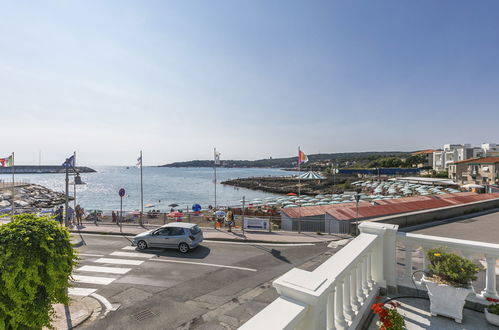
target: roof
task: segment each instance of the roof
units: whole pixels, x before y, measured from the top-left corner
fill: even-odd
[[[426,154],[433,154],[431,153],[439,151],[441,150],[433,149],[425,149],[427,150],[422,150],[411,153],[411,155]]]
[[[416,196],[419,197],[425,197],[425,200],[408,197],[415,200],[397,203],[381,204],[382,202],[386,202],[389,200],[379,201],[380,205],[370,205],[359,207],[358,211],[359,219],[364,219],[390,215],[431,209],[448,206],[470,203],[490,199],[499,198],[499,193],[484,194],[468,193],[458,193],[452,194],[426,196]],[[339,209],[330,210],[326,213],[338,220],[352,220],[356,218],[356,207],[348,207]]]
[[[479,158],[469,158],[471,159],[460,160],[462,161],[457,161],[449,163],[449,165],[454,164],[459,164],[466,163],[476,160],[481,159]]]
[[[193,223],[190,223],[176,222],[172,222],[162,226],[163,227],[176,227],[187,228],[191,228],[197,225]]]
[[[499,163],[499,157],[485,157],[483,158],[473,159],[473,160],[469,162],[471,163],[479,164],[488,163],[490,164]]]
[[[355,202],[350,203],[343,203],[326,205],[322,205],[302,207],[285,208],[281,209],[282,213],[291,218],[295,218],[315,216],[323,216],[327,211],[338,208],[342,208],[355,206]],[[366,202],[360,201],[358,205],[369,204]]]

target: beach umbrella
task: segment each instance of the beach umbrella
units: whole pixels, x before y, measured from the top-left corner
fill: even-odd
[[[289,201],[285,201],[281,203],[284,205],[290,205],[295,204],[293,202]]]
[[[299,206],[294,204],[292,205],[287,205],[282,208],[292,208],[297,207]]]
[[[167,206],[172,207],[176,207],[179,205],[175,203],[171,203],[173,204],[170,204]]]
[[[315,204],[313,203],[306,203],[301,206],[315,206]]]
[[[278,203],[274,202],[269,202],[267,203],[266,204],[266,205],[273,206],[278,205]]]
[[[330,203],[323,201],[316,203],[316,205],[327,205]]]
[[[287,196],[297,196],[297,194],[295,193],[288,193]]]
[[[192,210],[195,212],[197,212],[201,211],[202,208],[201,205],[196,203],[197,204],[193,204],[192,206]]]
[[[184,214],[180,212],[176,211],[175,212],[171,212],[167,214],[168,217],[175,218],[182,217]]]
[[[216,210],[215,215],[220,216],[224,216],[227,214],[223,211],[217,211]]]

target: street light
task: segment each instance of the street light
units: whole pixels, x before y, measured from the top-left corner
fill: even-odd
[[[74,199],[76,199],[76,185],[83,185],[85,184],[82,180],[79,173],[78,172],[68,159],[66,159],[65,166],[65,200],[65,220],[64,222],[66,227],[70,226],[69,225],[68,202],[69,204],[69,175],[74,175],[74,184],[73,182],[74,188]],[[74,173],[72,174],[69,173],[69,168],[71,167],[72,168]]]
[[[354,196],[356,201],[356,218],[355,225],[356,223],[355,230],[355,234],[357,237],[358,233],[358,215],[359,217],[358,210],[358,206],[360,199],[361,196],[358,191]]]

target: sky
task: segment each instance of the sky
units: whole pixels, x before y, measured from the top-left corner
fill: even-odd
[[[499,1],[452,1],[383,1],[305,1],[280,0],[152,1],[98,0],[80,1],[0,1],[0,158],[15,152],[17,164],[38,164],[40,153],[42,164],[58,164],[75,151],[79,165],[134,165],[141,149],[145,166],[197,159],[212,159],[215,146],[223,159],[259,159],[295,156],[298,146],[307,154],[358,151],[405,151],[441,147],[446,143],[466,143],[499,142]]]

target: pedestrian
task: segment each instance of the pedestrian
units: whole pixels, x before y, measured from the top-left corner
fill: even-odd
[[[225,220],[229,227],[228,232],[232,232],[231,228],[232,228],[234,220],[234,216],[233,212],[230,207],[229,207],[227,212]]]
[[[112,222],[115,223],[117,222],[117,216],[115,212],[116,211],[112,211]]]
[[[75,215],[77,223],[77,226],[81,226],[81,207],[78,203],[78,205],[76,205],[75,210]]]
[[[63,221],[63,217],[64,213],[63,206],[60,206],[55,212],[55,220],[59,222],[62,227]]]
[[[68,223],[73,224],[74,210],[70,205],[67,210]]]

